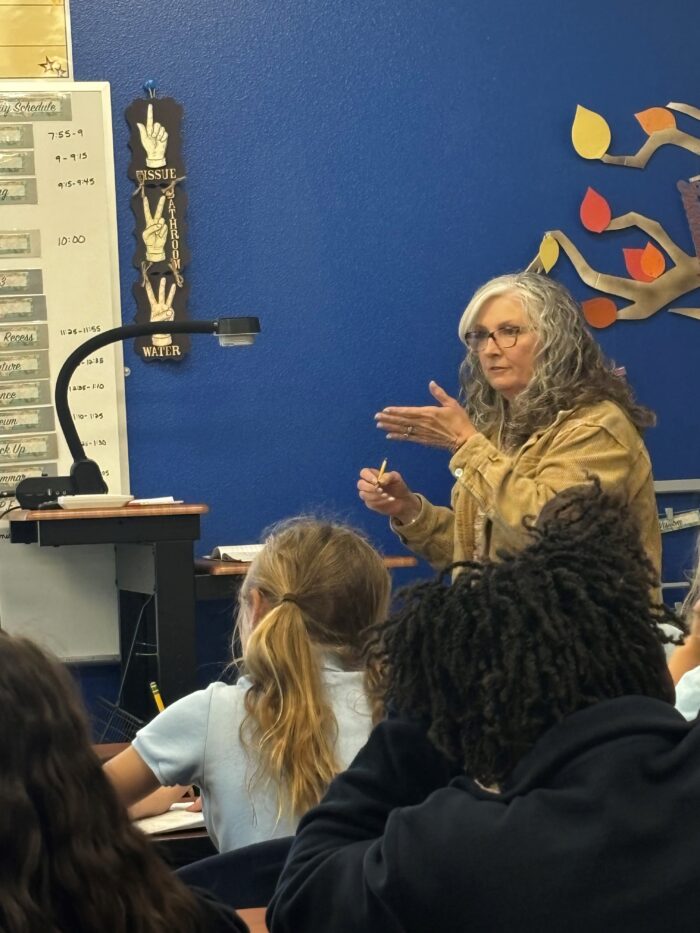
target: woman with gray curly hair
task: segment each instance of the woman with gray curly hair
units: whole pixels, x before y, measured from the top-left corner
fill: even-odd
[[[450,508],[435,506],[410,489],[398,471],[385,472],[379,484],[376,469],[363,468],[357,485],[361,500],[371,509],[388,516],[395,531],[410,549],[440,570],[454,561],[496,557],[499,549],[518,547],[523,538],[522,517],[538,514],[545,503],[562,490],[597,476],[604,489],[620,494],[636,519],[646,551],[658,573],[660,566],[660,535],[649,455],[642,439],[642,431],[655,423],[653,412],[635,402],[630,386],[616,372],[586,328],[580,306],[562,285],[539,273],[524,272],[496,277],[477,290],[460,319],[459,334],[468,351],[460,372],[463,405],[432,381],[428,387],[437,404],[423,407],[388,407],[375,415],[377,427],[387,432],[387,438],[448,449],[452,454],[449,467],[455,480]]]

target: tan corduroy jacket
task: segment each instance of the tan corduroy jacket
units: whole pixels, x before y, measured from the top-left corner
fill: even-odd
[[[661,560],[661,541],[650,459],[641,437],[625,413],[614,402],[604,401],[585,408],[560,412],[552,425],[532,435],[514,456],[506,455],[481,434],[474,435],[451,458],[449,468],[456,480],[452,493],[452,508],[436,506],[423,498],[420,515],[409,525],[393,527],[408,548],[440,570],[454,561],[474,559],[475,552],[493,559],[500,548],[516,549],[524,543],[523,516],[538,516],[543,505],[557,493],[597,475],[604,489],[622,496],[639,525],[643,544],[658,574]],[[480,510],[485,518],[482,531],[477,531]]]

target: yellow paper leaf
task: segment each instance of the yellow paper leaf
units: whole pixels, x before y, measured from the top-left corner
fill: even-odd
[[[611,134],[609,126],[603,117],[596,113],[578,105],[576,111],[571,132],[572,141],[575,151],[582,157],[588,159],[600,159],[607,151],[611,141]]]
[[[543,266],[545,272],[549,272],[556,263],[559,256],[559,245],[555,239],[549,234],[545,234],[540,246],[538,256]]]

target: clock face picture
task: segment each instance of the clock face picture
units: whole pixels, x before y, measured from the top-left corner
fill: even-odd
[[[141,275],[132,288],[136,304],[135,320],[139,323],[159,323],[187,320],[188,289],[183,270],[190,258],[186,245],[184,218],[188,199],[182,185],[186,176],[181,144],[182,106],[171,98],[152,97],[134,101],[125,112],[130,131],[129,144],[133,155],[127,173],[136,186],[130,199],[135,220],[135,250],[133,262]],[[182,360],[189,350],[190,340],[185,334],[156,333],[135,339],[134,350],[145,360]]]

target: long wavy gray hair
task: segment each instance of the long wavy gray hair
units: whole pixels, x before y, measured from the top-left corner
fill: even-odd
[[[562,285],[545,275],[532,272],[522,272],[493,278],[478,289],[465,309],[458,328],[460,339],[466,343],[465,334],[473,329],[486,302],[498,296],[515,294],[521,299],[528,323],[537,336],[538,348],[532,377],[527,387],[510,402],[489,385],[480,364],[479,355],[469,350],[460,370],[461,399],[475,427],[504,450],[512,450],[522,445],[534,432],[550,425],[561,411],[609,400],[618,404],[628,416],[639,432],[655,423],[654,412],[637,403],[627,382],[614,372],[614,364],[605,357],[600,347],[586,328],[580,306]]]

